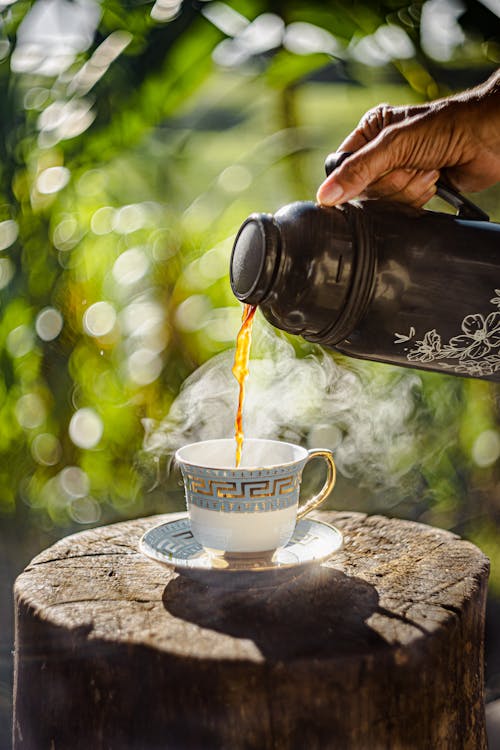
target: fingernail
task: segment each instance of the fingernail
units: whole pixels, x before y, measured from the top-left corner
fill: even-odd
[[[344,192],[343,188],[337,183],[333,183],[325,181],[319,188],[317,194],[317,202],[330,205],[340,202]]]
[[[431,185],[436,182],[440,175],[439,171],[432,171],[428,176],[426,180],[425,179],[425,183]]]

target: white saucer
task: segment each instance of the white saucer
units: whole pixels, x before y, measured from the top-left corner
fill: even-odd
[[[341,549],[343,544],[342,534],[337,528],[326,523],[309,519],[298,520],[292,540],[284,547],[278,550],[271,559],[251,559],[251,560],[211,557],[192,536],[189,520],[187,514],[180,517],[176,514],[176,518],[153,528],[145,533],[140,540],[139,549],[146,556],[171,568],[175,568],[177,572],[199,578],[198,574],[210,572],[227,579],[227,574],[245,575],[249,573],[262,575],[273,571],[290,570],[297,571],[306,566],[326,560]]]

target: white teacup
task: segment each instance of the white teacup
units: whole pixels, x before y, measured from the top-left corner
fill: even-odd
[[[324,501],[334,486],[336,474],[332,453],[328,449],[308,450],[295,444],[265,439],[245,439],[240,466],[235,468],[235,441],[231,439],[217,439],[186,445],[177,451],[175,456],[183,475],[187,507],[193,536],[206,550],[215,555],[254,556],[268,556],[287,544],[291,538],[297,521]],[[308,461],[319,456],[326,460],[328,472],[326,480],[320,492],[299,506],[299,492],[303,468]]]

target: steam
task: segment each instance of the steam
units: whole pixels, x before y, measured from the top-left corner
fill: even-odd
[[[365,363],[346,365],[336,363],[331,355],[318,348],[314,354],[301,359],[286,339],[258,318],[255,327],[243,415],[245,436],[278,439],[303,444],[310,448],[325,447],[334,451],[337,468],[343,475],[372,486],[395,487],[413,467],[418,446],[418,433],[413,416],[421,385],[420,377],[412,371],[379,369]],[[173,454],[180,446],[201,440],[233,436],[238,389],[232,373],[234,350],[216,356],[202,366],[187,379],[162,424],[146,423],[145,450],[155,455]]]

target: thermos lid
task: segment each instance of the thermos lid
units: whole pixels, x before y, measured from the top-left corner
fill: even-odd
[[[284,206],[275,214],[252,214],[242,225],[236,237],[230,262],[230,280],[233,293],[242,302],[260,307],[266,318],[274,325],[287,331],[320,341],[325,331],[330,336],[330,329],[343,314],[353,279],[353,264],[356,253],[354,246],[353,225],[349,218],[351,211],[330,207],[323,207],[311,202],[301,201]]]
[[[263,300],[271,286],[280,251],[280,233],[271,214],[255,214],[251,215],[242,225],[236,237],[230,261],[230,281],[233,292],[240,301],[253,305],[257,305]]]

